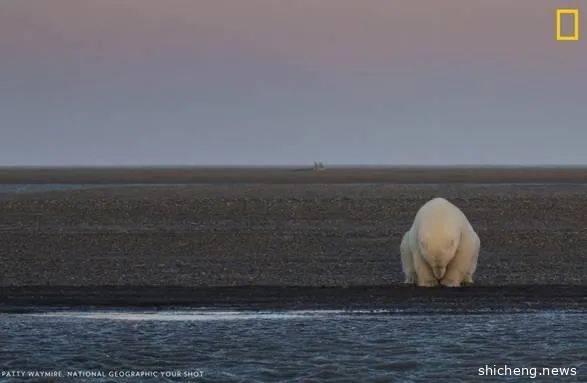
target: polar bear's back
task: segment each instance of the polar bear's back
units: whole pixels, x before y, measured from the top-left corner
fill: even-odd
[[[434,198],[423,205],[417,213],[414,223],[417,234],[418,240],[431,244],[438,240],[444,242],[447,240],[460,237],[463,226],[468,221],[459,208],[454,205],[444,198]]]

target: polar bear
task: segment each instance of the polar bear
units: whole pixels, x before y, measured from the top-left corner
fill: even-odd
[[[417,213],[413,224],[409,231],[404,234],[400,247],[402,266],[405,277],[405,283],[415,283],[419,286],[426,287],[432,287],[440,284],[449,287],[459,287],[461,283],[468,284],[473,283],[473,275],[476,269],[480,245],[479,238],[466,217],[459,208],[443,198],[435,198],[424,204]]]

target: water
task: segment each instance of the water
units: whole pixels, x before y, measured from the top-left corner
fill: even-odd
[[[454,315],[408,315],[386,311],[371,312],[318,311],[255,312],[194,310],[171,311],[60,311],[30,314],[0,314],[0,370],[69,371],[102,371],[106,377],[64,378],[56,381],[217,381],[221,382],[280,381],[367,381],[396,382],[441,381],[461,382],[505,380],[478,376],[478,369],[488,365],[519,367],[576,367],[577,375],[564,381],[580,381],[585,378],[585,368],[587,315],[580,313],[550,312],[506,314]],[[199,370],[204,376],[195,378],[175,377],[151,379],[127,377],[112,379],[107,376],[114,371],[158,371],[192,373]],[[524,380],[547,381],[540,378],[512,377],[510,381]]]

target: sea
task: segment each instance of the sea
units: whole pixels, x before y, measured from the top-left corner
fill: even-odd
[[[121,308],[108,310],[61,308],[48,311],[38,308],[20,313],[0,313],[0,382],[305,382],[465,382],[544,381],[585,382],[587,366],[587,314],[580,312],[553,311],[469,314],[457,313],[406,313],[390,310],[366,310],[354,311],[334,310],[258,311],[196,308],[138,310]]]

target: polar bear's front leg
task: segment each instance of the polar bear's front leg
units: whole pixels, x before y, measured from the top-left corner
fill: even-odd
[[[480,246],[480,242],[476,233],[472,230],[470,230],[470,235],[464,236],[459,247],[458,247],[454,257],[447,267],[447,271],[444,277],[441,281],[441,285],[448,287],[458,287],[462,284],[473,284],[473,275],[476,269]]]
[[[404,283],[408,284],[412,284],[416,283],[417,278],[413,259],[413,255],[410,249],[409,244],[409,232],[406,232],[402,240],[400,248],[402,267],[405,277]]]
[[[417,285],[421,287],[433,287],[438,286],[438,281],[434,276],[432,270],[428,264],[418,252],[413,252],[414,265],[417,277]]]
[[[457,250],[456,255],[447,267],[447,270],[444,276],[440,282],[441,285],[447,287],[460,287],[462,282],[464,281],[469,267],[467,258],[468,256]]]

